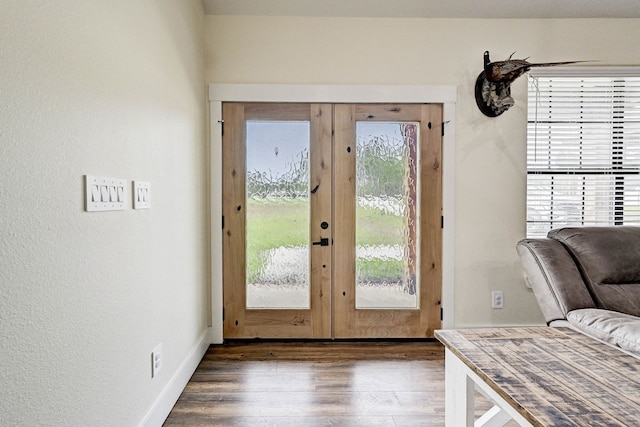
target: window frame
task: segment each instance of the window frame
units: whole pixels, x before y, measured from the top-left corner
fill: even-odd
[[[540,116],[538,112],[536,82],[537,78],[587,78],[640,78],[640,67],[560,67],[533,69],[529,72],[527,94],[536,97],[533,101],[535,111],[531,109],[531,98],[527,115],[526,202],[526,231],[527,237],[542,237],[551,229],[564,226],[601,225],[640,225],[640,216],[626,222],[623,214],[625,190],[624,185],[624,177],[628,175],[640,175],[640,164],[636,164],[633,168],[627,168],[622,162],[622,150],[625,140],[620,130],[625,123],[632,123],[629,121],[617,122],[613,120],[601,123],[608,123],[611,136],[602,146],[611,148],[613,154],[608,168],[585,168],[582,157],[570,166],[563,165],[558,167],[536,167],[537,159],[532,160],[530,153],[538,149],[536,145],[542,138],[537,135]],[[583,193],[581,205],[581,221],[566,218],[558,225],[554,227],[554,196],[562,193],[551,184],[549,190],[536,190],[548,193],[548,220],[533,220],[530,214],[532,202],[538,195],[534,194],[536,181],[542,174],[553,177],[583,175],[583,190],[585,191],[587,179],[612,177],[613,186],[607,193],[612,201],[613,208],[593,209],[585,203],[587,193]],[[588,209],[594,217],[602,213],[612,213],[612,217],[608,221],[592,220],[585,221],[585,213]],[[552,119],[549,121],[547,143],[550,148],[556,135],[552,135]],[[564,159],[559,155],[552,155],[549,148],[548,160],[550,165],[554,160],[558,162]],[[631,140],[638,143],[638,148],[633,149],[640,149],[640,137]],[[583,130],[586,123],[578,123],[578,129]],[[602,194],[593,190],[591,198]],[[640,88],[633,92],[640,96]],[[531,136],[532,127],[535,136]],[[561,120],[562,123],[571,123]]]

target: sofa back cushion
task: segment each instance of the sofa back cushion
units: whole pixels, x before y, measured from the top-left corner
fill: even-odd
[[[594,301],[583,280],[580,272],[567,248],[561,243],[555,240],[546,238],[541,239],[524,239],[517,243],[516,249],[524,268],[526,282],[533,290],[547,324],[560,320],[565,320],[569,312],[580,309],[596,308]]]
[[[640,227],[584,227],[580,228],[566,228],[549,231],[548,237],[563,243],[575,260],[585,283],[599,309],[600,308],[640,316]]]

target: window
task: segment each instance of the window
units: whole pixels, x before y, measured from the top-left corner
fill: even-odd
[[[530,74],[528,91],[527,168],[527,237],[545,236],[550,229],[569,226],[624,225],[640,225],[640,68],[571,68],[538,70]]]

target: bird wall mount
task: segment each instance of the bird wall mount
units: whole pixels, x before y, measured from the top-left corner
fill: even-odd
[[[513,53],[507,60],[491,62],[488,51],[484,51],[484,70],[478,75],[475,85],[475,97],[477,105],[481,112],[489,117],[497,117],[506,111],[516,103],[511,96],[510,84],[532,67],[543,67],[572,64],[585,61],[573,61],[542,63],[530,63],[525,59],[512,59]]]

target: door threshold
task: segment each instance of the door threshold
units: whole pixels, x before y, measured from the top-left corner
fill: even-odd
[[[223,344],[240,344],[263,343],[361,343],[399,343],[422,342],[437,342],[437,338],[326,338],[322,339],[302,338],[257,338],[236,338],[224,339]]]

